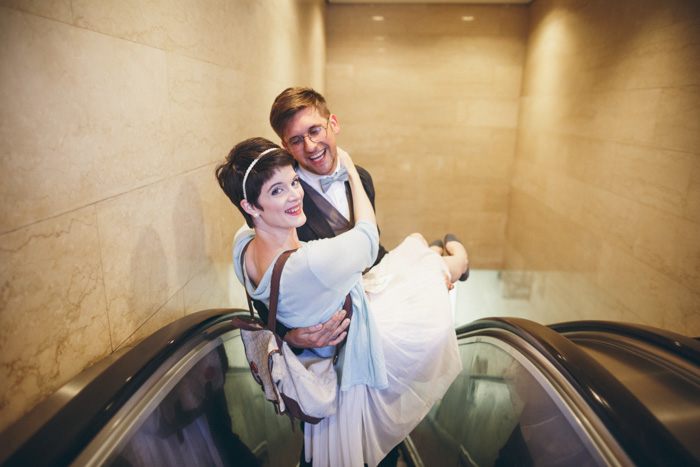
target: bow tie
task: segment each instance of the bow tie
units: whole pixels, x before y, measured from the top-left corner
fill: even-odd
[[[321,187],[324,193],[327,192],[330,187],[334,182],[339,181],[348,181],[348,176],[346,167],[340,167],[340,169],[330,176],[321,177],[320,181]]]

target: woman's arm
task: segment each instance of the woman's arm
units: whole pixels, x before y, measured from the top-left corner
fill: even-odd
[[[376,226],[376,218],[374,209],[364,189],[361,179],[353,162],[348,153],[337,147],[339,163],[347,170],[352,195],[355,221],[366,220],[370,222]]]

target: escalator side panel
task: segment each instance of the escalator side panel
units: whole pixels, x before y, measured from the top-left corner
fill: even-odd
[[[646,349],[640,352],[635,351],[636,347],[622,343],[618,340],[597,334],[586,337],[580,335],[571,339],[579,346],[613,373],[624,386],[649,409],[652,414],[676,437],[695,458],[700,459],[700,445],[697,441],[700,430],[700,382],[698,369],[687,366],[674,365],[664,358],[662,353],[653,354]]]
[[[151,398],[156,403],[146,404],[148,414],[123,414],[120,418],[127,420],[131,418],[138,420],[127,432],[113,434],[119,439],[109,440],[110,432],[96,438],[96,457],[90,456],[91,445],[75,465],[147,466],[152,465],[239,465],[243,466],[296,465],[301,449],[300,429],[294,434],[288,417],[278,415],[250,373],[238,331],[234,331],[217,340],[213,350],[211,345],[195,352],[196,363],[185,372],[176,376],[179,380],[165,395],[161,393],[144,395],[145,399]],[[111,452],[101,453],[99,448],[105,445],[116,446]]]
[[[567,410],[563,401],[554,402],[551,393],[543,388],[543,378],[534,379],[529,368],[511,354],[493,343],[460,340],[460,349],[464,369],[438,406],[436,405],[410,436],[426,466],[459,465],[495,466],[502,465],[577,465],[606,465],[606,458],[594,447],[596,443],[586,438],[576,416]]]

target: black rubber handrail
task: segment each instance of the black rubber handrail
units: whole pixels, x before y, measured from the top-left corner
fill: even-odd
[[[516,335],[532,346],[539,354],[550,362],[572,386],[596,414],[635,464],[655,466],[664,465],[674,466],[683,465],[697,465],[698,461],[640,401],[606,369],[574,343],[554,330],[529,320],[516,318],[488,318],[478,320],[458,328],[457,333],[460,338],[482,334],[495,329]]]
[[[580,332],[602,332],[620,335],[643,341],[664,349],[700,367],[700,343],[695,339],[668,331],[644,325],[614,322],[587,320],[550,324],[550,328],[561,334]]]
[[[22,431],[21,420],[0,435],[1,454],[0,463],[4,466],[44,465],[59,466],[70,464],[91,440],[164,362],[186,344],[192,336],[206,333],[208,329],[230,321],[235,313],[249,313],[240,309],[212,309],[191,314],[167,325],[146,338],[109,365],[108,369],[99,374],[43,424],[27,436]],[[217,335],[236,328],[232,325],[217,328]]]

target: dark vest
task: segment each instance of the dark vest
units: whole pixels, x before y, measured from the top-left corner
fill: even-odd
[[[299,179],[304,190],[305,196],[310,198],[324,216],[333,231],[335,236],[337,236],[351,229],[354,225],[354,219],[352,199],[350,195],[347,183],[345,183],[346,194],[348,202],[351,219],[349,220],[344,217],[322,194],[318,192],[302,179]]]

